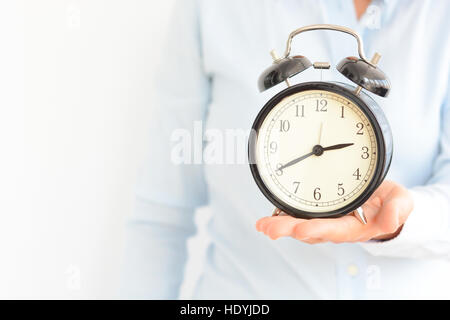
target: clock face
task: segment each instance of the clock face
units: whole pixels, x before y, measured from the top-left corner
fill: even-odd
[[[314,213],[318,215],[329,212],[336,212],[354,202],[371,186],[377,167],[379,154],[376,134],[372,123],[359,106],[346,97],[334,92],[322,90],[306,90],[289,95],[277,103],[266,115],[259,125],[254,153],[257,169],[262,182],[272,196],[285,206],[304,212]]]

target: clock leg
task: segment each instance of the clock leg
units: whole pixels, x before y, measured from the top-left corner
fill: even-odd
[[[367,224],[367,220],[361,207],[360,207],[353,211],[353,214],[361,223],[366,224]]]
[[[277,208],[275,208],[272,214],[272,216],[286,215],[286,213],[285,213],[281,210]]]

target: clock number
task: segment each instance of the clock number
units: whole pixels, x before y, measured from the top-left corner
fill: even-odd
[[[338,193],[337,191],[338,196],[343,196],[345,192],[345,189],[343,187],[343,183],[338,183]]]
[[[282,166],[282,164],[280,163],[276,165],[276,168],[275,173],[279,176],[283,175],[283,171],[278,168],[281,168]]]
[[[361,135],[365,134],[363,132],[364,124],[360,122],[356,124],[356,126],[359,130],[357,131],[357,135]]]
[[[320,188],[319,187],[315,189],[314,188],[314,193],[313,195],[315,200],[318,201],[322,198],[321,197]]]
[[[289,120],[280,120],[280,132],[285,132],[289,131],[290,127],[290,123]]]
[[[277,143],[274,141],[270,143],[270,149],[271,153],[275,153],[277,150]]]
[[[301,112],[298,111],[300,111],[299,109],[299,105],[296,105],[296,117],[304,117],[304,105],[301,106]]]
[[[368,159],[369,157],[369,152],[368,154],[369,148],[365,146],[363,147],[362,148],[362,152],[363,150],[362,156],[361,154],[362,159]]]
[[[295,188],[294,194],[295,192],[296,194],[299,188],[300,182],[296,181],[294,182],[293,183],[293,184]]]
[[[359,168],[354,172],[353,176],[357,177],[356,178],[356,180],[360,180],[361,175],[360,172]]]
[[[341,118],[344,118],[344,106],[341,106]]]
[[[321,100],[316,100],[316,112],[327,112],[327,100],[323,99]]]

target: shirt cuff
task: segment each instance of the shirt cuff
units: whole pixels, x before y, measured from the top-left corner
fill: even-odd
[[[443,231],[447,223],[444,221],[447,215],[443,214],[440,209],[433,207],[433,196],[422,187],[410,189],[414,204],[414,207],[403,227],[399,234],[395,238],[388,240],[371,240],[360,244],[366,251],[375,256],[396,256],[409,257],[420,256],[420,245],[436,239]]]

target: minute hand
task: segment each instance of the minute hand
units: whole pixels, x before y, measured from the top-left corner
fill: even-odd
[[[310,153],[304,155],[291,161],[280,167],[276,170],[283,170],[283,169],[291,166],[311,156],[315,154],[314,152],[310,152]]]
[[[354,143],[349,143],[345,144],[338,144],[323,148],[323,151],[335,150],[340,149],[351,146],[352,145],[354,145]]]

